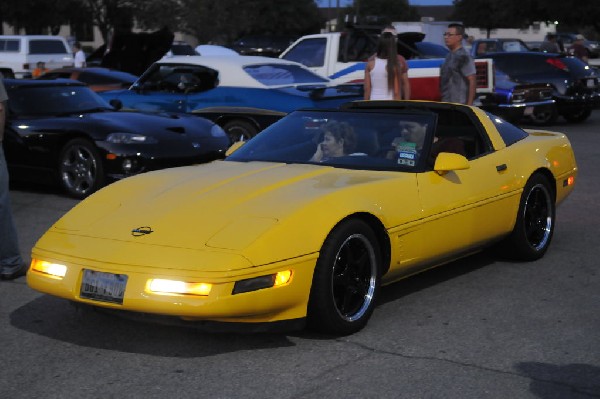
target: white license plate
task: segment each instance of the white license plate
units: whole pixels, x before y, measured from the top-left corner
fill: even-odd
[[[595,79],[588,79],[586,83],[588,88],[594,87],[596,86],[595,81]]]
[[[83,298],[106,302],[122,304],[128,276],[123,274],[115,274],[102,272],[86,269],[84,269],[80,292],[80,296]]]
[[[533,112],[534,108],[531,106],[529,106],[525,108],[524,113],[525,116],[529,116],[533,114]]]

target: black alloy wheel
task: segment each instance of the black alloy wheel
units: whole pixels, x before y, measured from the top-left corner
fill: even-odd
[[[547,177],[539,173],[533,175],[527,183],[523,191],[514,228],[511,234],[503,244],[503,250],[504,254],[516,259],[526,261],[532,261],[541,258],[548,249],[553,235],[555,224],[555,198],[552,186]]]
[[[331,232],[323,245],[314,273],[308,308],[308,324],[311,329],[322,332],[339,335],[345,335],[355,333],[365,326],[373,311],[379,291],[381,267],[381,256],[378,242],[372,229],[363,221],[356,219],[351,219],[341,223]]]

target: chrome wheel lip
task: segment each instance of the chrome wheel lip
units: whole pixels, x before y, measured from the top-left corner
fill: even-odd
[[[377,272],[375,251],[370,241],[363,234],[354,234],[346,238],[346,239],[340,246],[336,255],[334,264],[332,270],[332,296],[335,308],[339,316],[344,320],[348,322],[353,322],[362,318],[371,306],[374,297],[377,284]],[[354,295],[358,298],[362,298],[362,302],[357,309],[349,314],[345,314],[340,303],[341,298],[336,293],[336,285],[341,285],[348,276],[341,277],[339,274],[343,269],[348,270],[349,264],[343,253],[356,239],[361,244],[367,258],[368,266],[368,273],[363,273],[362,278],[369,281],[356,281],[357,284],[363,283],[367,288],[362,290],[360,295]],[[346,290],[345,294],[348,295],[348,291],[353,289],[349,287],[344,287]],[[353,278],[359,280],[360,275]]]
[[[82,195],[92,190],[97,178],[97,162],[92,152],[84,146],[80,145],[76,145],[69,148],[65,153],[61,162],[60,175],[65,186],[68,190]]]
[[[523,218],[526,237],[529,245],[537,251],[541,250],[546,247],[550,239],[553,226],[552,203],[551,195],[545,185],[541,184],[535,184],[528,193],[523,211]]]

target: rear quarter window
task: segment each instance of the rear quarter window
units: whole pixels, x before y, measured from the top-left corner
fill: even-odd
[[[20,41],[17,39],[0,39],[0,52],[18,52],[20,49]]]
[[[522,129],[505,121],[498,117],[488,113],[488,116],[497,129],[504,142],[507,147],[527,137],[529,134]]]
[[[31,40],[29,44],[29,54],[64,54],[68,53],[68,49],[67,49],[62,41],[58,40],[53,40],[43,39],[41,40]]]

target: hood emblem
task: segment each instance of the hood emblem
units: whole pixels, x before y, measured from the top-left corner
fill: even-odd
[[[137,237],[150,234],[153,232],[152,228],[148,226],[142,226],[144,227],[139,227],[132,230],[131,232],[132,236]]]

